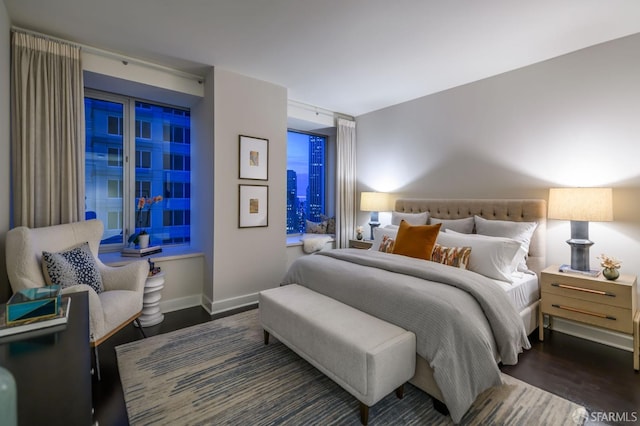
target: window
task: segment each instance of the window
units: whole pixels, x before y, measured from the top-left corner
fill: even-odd
[[[330,191],[327,191],[327,136],[318,135],[289,130],[288,132],[287,147],[287,234],[304,233],[306,228],[306,221],[321,222],[324,216],[328,216],[327,199]]]
[[[136,227],[136,211],[138,198],[162,195],[164,200],[143,211],[144,227],[151,235],[152,243],[166,244],[188,243],[190,239],[190,120],[190,111],[175,107],[154,104],[116,95],[87,91],[85,95],[86,137],[86,165],[85,180],[86,194],[85,209],[87,218],[96,217],[106,225],[102,241],[103,246],[121,247],[132,233],[140,231]],[[174,129],[180,140],[165,140],[163,128]]]

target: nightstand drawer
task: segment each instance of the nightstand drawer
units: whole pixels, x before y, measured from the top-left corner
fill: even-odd
[[[349,240],[349,248],[366,249],[366,250],[370,249],[373,243],[373,241],[369,240],[355,240],[351,239],[353,240]]]
[[[572,320],[629,334],[633,333],[633,314],[631,309],[582,300],[555,294],[545,293],[542,299],[542,311],[547,314]]]
[[[604,280],[578,278],[571,276],[566,276],[543,274],[542,279],[541,291],[546,294],[553,294],[591,302],[624,308],[628,309],[632,309],[632,295],[633,287],[629,285],[621,285],[617,283]]]

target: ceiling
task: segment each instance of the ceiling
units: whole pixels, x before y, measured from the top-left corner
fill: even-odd
[[[332,111],[355,116],[512,70],[600,43],[640,32],[640,0],[539,0],[533,1],[487,0],[181,0],[4,0],[12,25],[202,75],[210,65],[287,87],[289,99]]]

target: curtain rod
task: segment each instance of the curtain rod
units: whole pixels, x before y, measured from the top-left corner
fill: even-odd
[[[347,120],[354,121],[354,117],[344,114],[328,110],[308,104],[298,101],[293,100],[289,100],[288,103],[289,106],[295,107],[311,112],[315,113],[317,115],[322,115],[327,116],[333,118],[342,118]]]
[[[101,49],[91,46],[63,39],[34,31],[14,26],[12,26],[10,31],[19,32],[69,45],[75,46],[88,53],[92,53],[102,57],[119,60],[126,65],[130,63],[139,65],[173,74],[177,76],[198,81],[200,84],[204,80],[203,76],[198,75],[179,70],[169,67],[120,54],[106,50]]]

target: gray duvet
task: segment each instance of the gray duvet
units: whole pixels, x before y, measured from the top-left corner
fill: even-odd
[[[487,388],[501,384],[497,360],[509,365],[517,363],[519,353],[530,346],[521,318],[503,290],[484,276],[468,271],[418,259],[378,252],[354,249],[340,249],[320,252],[300,258],[294,262],[283,280],[283,284],[297,283],[415,333],[417,340],[417,353],[425,358],[434,371],[434,378],[440,389],[453,421],[458,423],[479,394]]]

